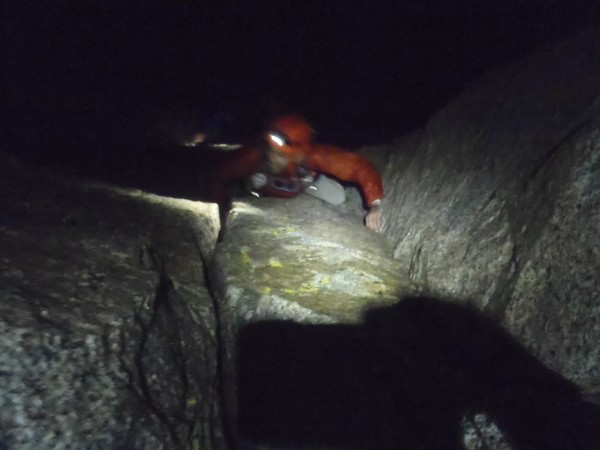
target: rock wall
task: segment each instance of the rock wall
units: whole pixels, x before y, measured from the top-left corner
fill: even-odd
[[[269,334],[265,341],[252,344],[240,336],[248,326],[277,320],[285,329],[286,324],[330,325],[360,323],[367,309],[395,304],[398,298],[413,292],[414,288],[402,273],[400,264],[391,257],[391,249],[385,239],[366,229],[359,218],[351,214],[340,214],[340,210],[306,195],[294,199],[246,198],[234,203],[223,240],[218,244],[211,266],[211,285],[219,301],[223,349],[223,380],[230,421],[229,429],[235,442],[234,448],[257,449],[275,447],[274,436],[293,423],[301,424],[286,411],[269,406],[268,393],[279,392],[283,377],[276,376],[272,362],[258,363],[269,375],[247,389],[241,389],[239,370],[243,370],[245,363],[239,364],[239,348],[243,345],[254,347],[252,353],[266,351],[265,359],[276,359],[284,365],[288,361],[268,353],[272,345],[284,341],[275,334]],[[255,428],[264,430],[260,439],[248,441],[248,434],[239,433],[238,394],[249,391],[254,399],[250,409],[254,411],[268,409],[273,413],[279,410],[279,423],[273,423],[266,414]],[[302,432],[297,429],[288,433],[280,444],[286,446],[312,444],[311,448],[322,441],[308,430]],[[290,343],[291,350],[303,347],[297,343]],[[253,446],[258,441],[269,444],[264,447]],[[298,380],[296,391],[302,391],[302,382]],[[307,398],[312,398],[313,392],[304,391]],[[288,395],[282,394],[284,402]]]
[[[212,300],[205,286],[203,259],[209,260],[218,230],[216,210],[208,205],[86,183],[69,183],[20,166],[2,155],[0,162],[0,249],[0,449],[99,448],[157,449],[186,448],[225,449],[220,419],[218,391],[215,319]]]
[[[435,115],[425,127],[385,148],[363,150],[382,170],[386,192],[385,233],[394,246],[394,256],[404,264],[414,282],[431,295],[472,304],[501,323],[546,364],[578,384],[588,395],[600,392],[600,194],[600,29],[591,29],[500,70],[489,73]]]

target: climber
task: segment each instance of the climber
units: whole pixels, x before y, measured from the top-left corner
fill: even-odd
[[[356,183],[361,189],[368,211],[365,217],[365,225],[375,231],[381,231],[381,224],[383,191],[381,178],[377,170],[364,156],[332,146],[313,142],[314,131],[303,118],[295,114],[289,114],[277,118],[270,123],[258,141],[244,146],[237,150],[225,153],[214,169],[208,188],[211,199],[220,205],[222,218],[226,216],[229,205],[228,184],[245,181],[247,189],[256,196],[269,196],[291,198],[304,192],[334,205],[342,204],[345,199],[344,188],[336,181],[324,174],[330,175],[344,182]]]

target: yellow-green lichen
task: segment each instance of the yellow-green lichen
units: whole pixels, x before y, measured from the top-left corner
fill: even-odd
[[[296,289],[292,289],[286,288],[281,291],[287,294],[296,296],[299,295],[301,296],[304,295],[310,295],[315,294],[319,292],[319,288],[308,283],[303,283]]]
[[[269,262],[268,263],[270,267],[275,268],[283,268],[283,264],[277,259],[275,258],[269,258]]]
[[[252,260],[249,254],[250,249],[248,248],[250,247],[243,247],[240,249],[242,257],[242,261],[244,265],[252,265]]]

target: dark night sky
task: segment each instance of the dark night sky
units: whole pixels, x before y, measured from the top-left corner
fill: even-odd
[[[467,1],[399,0],[390,2],[318,0],[290,1],[175,0],[127,1],[53,1],[7,0],[2,3],[3,101],[2,148],[20,151],[43,148],[48,152],[108,152],[120,147],[142,148],[153,138],[160,122],[175,127],[200,127],[216,111],[232,111],[244,125],[259,123],[266,113],[289,108],[303,113],[313,121],[323,140],[348,146],[386,141],[417,126],[484,71],[515,59],[536,47],[599,21],[599,0],[545,0]]]

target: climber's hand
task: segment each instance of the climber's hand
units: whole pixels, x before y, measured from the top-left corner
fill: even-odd
[[[377,232],[382,232],[382,218],[383,208],[380,200],[376,200],[376,201],[372,203],[365,217],[365,225],[370,229]]]

